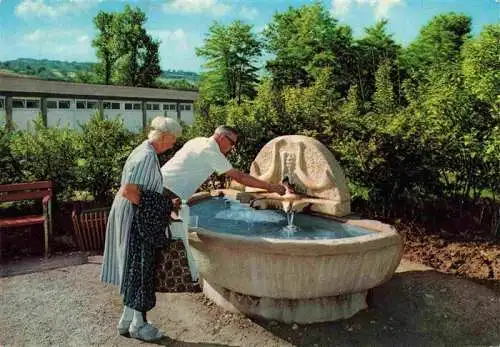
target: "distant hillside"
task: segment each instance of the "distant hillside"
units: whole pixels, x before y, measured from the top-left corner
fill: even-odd
[[[94,63],[82,62],[72,62],[42,59],[20,58],[15,60],[0,62],[0,71],[22,75],[26,75],[35,76],[44,79],[54,80],[73,81],[77,80],[78,75],[91,72]],[[164,82],[175,81],[185,81],[194,86],[198,84],[200,76],[197,73],[179,70],[167,70],[162,72],[159,80]]]

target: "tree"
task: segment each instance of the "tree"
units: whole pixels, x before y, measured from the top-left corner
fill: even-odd
[[[401,48],[393,39],[392,35],[388,34],[386,30],[388,22],[387,20],[380,20],[374,26],[365,28],[365,36],[355,42],[355,49],[354,70],[357,77],[357,83],[360,88],[360,93],[362,100],[369,100],[375,89],[375,74],[382,61],[392,62],[396,68]],[[395,76],[396,81],[400,76]]]
[[[445,66],[460,60],[460,50],[465,41],[469,38],[471,29],[471,18],[466,16],[457,14],[453,13],[442,14],[435,17],[426,25],[420,31],[419,35],[415,41],[413,41],[403,55],[403,64],[410,72],[419,76],[424,76],[432,66]]]
[[[500,25],[496,25],[489,25],[485,26],[477,38],[468,41],[465,45],[462,53],[463,57],[462,68],[465,78],[466,85],[477,98],[494,107],[493,113],[498,114],[500,111],[500,99],[499,95],[500,87]]]
[[[97,73],[106,85],[112,83],[122,85],[148,87],[152,86],[155,80],[161,73],[158,50],[159,42],[152,39],[143,27],[147,19],[145,13],[138,8],[133,8],[126,4],[123,12],[106,13],[101,11],[93,20],[99,32],[98,36],[93,41],[93,45],[97,50],[97,55],[100,60],[97,66]]]
[[[373,105],[375,110],[379,113],[383,114],[392,113],[394,110],[395,104],[395,100],[393,86],[391,78],[391,71],[392,67],[390,61],[386,60],[381,63],[375,75],[375,91],[373,97]]]
[[[252,32],[252,26],[239,21],[234,21],[230,25],[226,26],[216,22],[210,26],[209,31],[204,41],[203,46],[196,49],[196,54],[206,59],[204,67],[208,70],[201,75],[200,88],[200,94],[204,99],[214,101],[218,103],[223,104],[232,99],[236,99],[239,104],[243,97],[253,98],[256,94],[255,89],[255,85],[258,80],[256,60],[261,54],[261,46],[255,35]]]
[[[99,61],[96,65],[97,74],[101,77],[104,84],[111,84],[111,78],[114,64],[117,58],[117,53],[114,44],[113,19],[115,15],[114,13],[107,13],[101,10],[93,20],[94,24],[98,31],[97,37],[92,41],[92,45],[96,50],[96,54],[99,60]]]
[[[320,3],[310,4],[297,9],[289,8],[286,12],[274,14],[272,21],[264,31],[265,49],[275,57],[267,62],[266,67],[272,74],[274,84],[280,88],[284,86],[310,86],[325,67],[331,71],[330,83],[333,88],[345,95],[353,79],[350,67],[350,60],[352,60],[352,51],[351,47],[352,37],[351,28],[344,26],[339,26],[337,20],[331,17],[327,10]]]

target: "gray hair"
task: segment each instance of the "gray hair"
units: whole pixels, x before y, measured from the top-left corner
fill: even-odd
[[[181,136],[182,132],[182,128],[180,124],[174,119],[169,117],[157,116],[151,122],[151,129],[148,134],[148,139],[152,141],[159,139],[163,134],[172,134],[177,137]]]
[[[214,132],[214,135],[228,135],[233,134],[237,136],[239,135],[237,130],[233,127],[226,125],[222,125],[218,127],[217,127]]]

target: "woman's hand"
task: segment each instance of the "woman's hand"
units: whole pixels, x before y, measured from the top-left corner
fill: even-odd
[[[125,185],[121,187],[119,192],[125,199],[129,200],[132,204],[137,205],[139,205],[140,201],[140,191],[137,185],[133,184],[125,184]]]
[[[172,198],[173,210],[174,212],[178,213],[181,206],[181,199],[179,198],[174,198],[173,200]]]

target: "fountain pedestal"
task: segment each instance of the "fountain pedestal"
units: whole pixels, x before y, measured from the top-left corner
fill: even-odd
[[[266,297],[259,297],[242,294],[209,283],[203,279],[203,292],[205,296],[227,311],[238,313],[242,313],[249,316],[257,317],[289,323],[307,324],[321,322],[332,321],[349,318],[361,310],[367,308],[366,299],[367,291],[313,299],[278,299]]]

